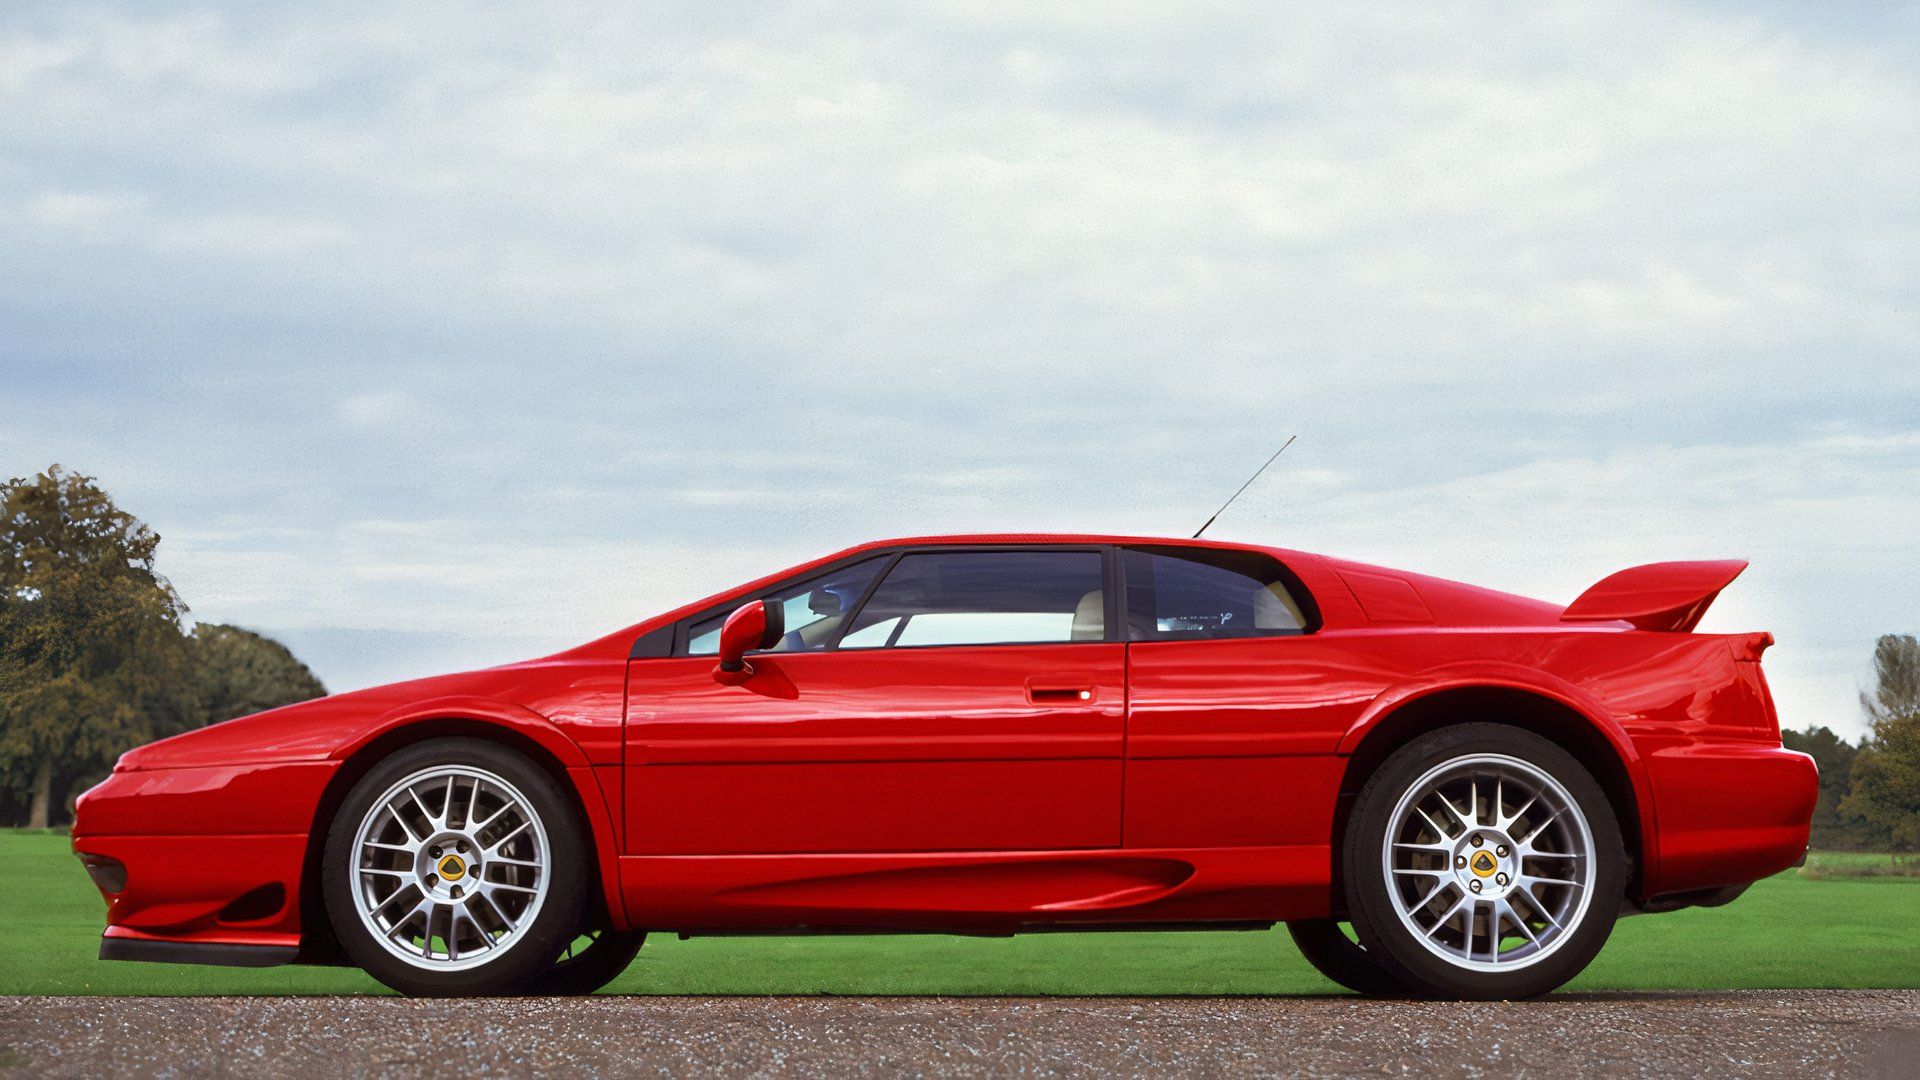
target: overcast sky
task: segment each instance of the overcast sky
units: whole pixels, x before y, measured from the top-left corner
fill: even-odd
[[[874,536],[1007,527],[1187,534],[1290,433],[1301,439],[1215,526],[1214,534],[1340,554],[1564,601],[1620,566],[1670,558],[1746,556],[1754,568],[1723,597],[1707,629],[1775,631],[1768,667],[1787,723],[1859,731],[1857,696],[1877,634],[1920,629],[1920,20],[1896,4],[1158,5],[535,5],[100,5],[18,2],[0,5],[0,467],[16,476],[58,462],[94,476],[163,535],[160,562],[199,617],[281,636],[335,689],[546,653],[767,570]]]

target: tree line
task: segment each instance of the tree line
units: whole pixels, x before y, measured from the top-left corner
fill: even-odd
[[[241,628],[216,624],[191,625],[187,606],[153,566],[160,537],[136,517],[118,508],[93,478],[54,466],[30,478],[15,478],[0,486],[0,823],[45,827],[65,819],[72,799],[107,773],[120,752],[157,738],[327,693],[319,680],[280,643]]]
[[[1783,733],[1783,745],[1812,755],[1820,770],[1820,791],[1813,821],[1813,847],[1827,849],[1909,852],[1920,850],[1920,642],[1912,635],[1885,635],[1877,641],[1874,656],[1875,687],[1860,696],[1869,731],[1856,746],[1824,726]]]

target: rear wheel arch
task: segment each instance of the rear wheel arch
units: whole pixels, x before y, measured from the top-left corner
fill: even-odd
[[[1619,823],[1629,858],[1628,896],[1639,896],[1650,849],[1640,794],[1629,759],[1630,745],[1623,747],[1586,711],[1563,699],[1527,687],[1481,684],[1452,686],[1410,696],[1390,705],[1358,730],[1340,783],[1331,837],[1334,889],[1342,879],[1341,852],[1353,801],[1367,781],[1391,753],[1430,731],[1470,722],[1500,723],[1532,732],[1558,744],[1588,769],[1602,788]],[[1344,909],[1344,899],[1336,896],[1337,903]]]
[[[600,834],[608,826],[606,808],[587,805],[596,794],[582,792],[559,757],[539,741],[508,725],[470,717],[450,716],[418,720],[396,726],[367,741],[346,757],[328,782],[316,806],[303,859],[299,896],[302,934],[301,960],[324,963],[346,962],[326,913],[321,886],[321,867],[327,832],[335,815],[357,782],[386,757],[408,746],[436,738],[457,737],[481,739],[514,751],[550,776],[567,798],[589,834],[581,839],[595,856],[588,861],[590,917],[610,924],[608,882],[600,855],[611,847]]]

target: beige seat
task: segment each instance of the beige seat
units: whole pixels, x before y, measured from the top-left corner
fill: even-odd
[[[1304,616],[1297,603],[1282,583],[1276,581],[1256,591],[1254,598],[1254,626],[1256,630],[1302,630],[1305,625]]]
[[[1075,609],[1071,626],[1071,641],[1099,641],[1105,638],[1104,620],[1105,616],[1104,590],[1094,590],[1082,597]]]

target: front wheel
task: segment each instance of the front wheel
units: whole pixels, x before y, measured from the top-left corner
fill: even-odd
[[[347,955],[381,982],[405,994],[422,996],[510,994],[546,971],[583,920],[588,879],[587,848],[573,803],[545,771],[512,750],[483,740],[446,737],[403,748],[379,763],[351,789],[332,821],[322,862],[322,890],[331,924]]]
[[[1336,919],[1291,920],[1286,924],[1288,932],[1305,959],[1321,974],[1341,986],[1364,995],[1378,997],[1405,995],[1406,989],[1354,940],[1348,936]]]
[[[620,975],[637,955],[646,938],[645,931],[618,931],[602,929],[585,932],[568,945],[567,949],[551,967],[521,989],[522,993],[535,996],[578,996],[592,994]]]
[[[1414,740],[1388,758],[1367,782],[1355,803],[1344,843],[1343,876],[1349,911],[1364,950],[1413,992],[1429,996],[1488,999],[1532,997],[1555,989],[1583,970],[1607,940],[1625,891],[1626,863],[1621,834],[1611,806],[1594,777],[1561,747],[1531,731],[1477,722],[1443,729]]]

